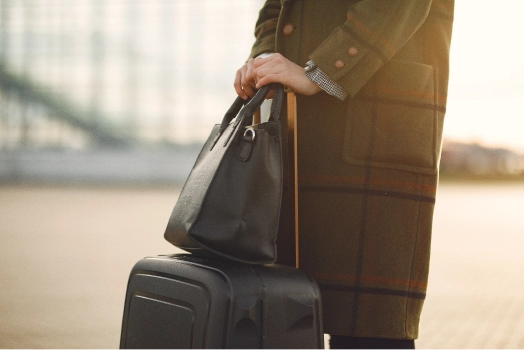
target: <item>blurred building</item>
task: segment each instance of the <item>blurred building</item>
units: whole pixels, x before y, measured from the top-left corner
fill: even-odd
[[[447,141],[443,145],[440,169],[442,174],[450,174],[454,175],[458,174],[471,175],[511,175],[524,174],[524,156],[507,149],[501,148],[491,148],[482,146],[476,143],[469,143],[451,142]]]
[[[51,163],[58,152],[68,152],[69,160],[88,152],[94,162],[93,153],[124,152],[132,160],[129,149],[152,150],[180,149],[180,145],[203,143],[213,124],[219,122],[235,96],[232,84],[236,69],[243,64],[249,53],[256,19],[263,0],[1,0],[0,5],[0,175],[22,178],[29,163],[47,156]],[[56,172],[67,172],[67,167]]]
[[[254,25],[262,0],[0,0],[0,183],[14,181],[136,183],[183,182],[213,124],[219,122],[235,97],[232,85],[235,71],[246,59],[253,41]],[[487,148],[474,144],[444,143],[441,168],[443,174],[515,174],[523,171],[522,157],[508,150]]]
[[[22,144],[42,147],[56,143],[51,140],[62,134],[60,146],[83,147],[90,142],[112,142],[122,138],[149,141],[163,140],[178,143],[201,141],[210,121],[223,106],[227,106],[233,93],[231,86],[235,70],[247,57],[253,38],[254,21],[261,1],[249,0],[218,1],[214,0],[2,0],[0,7],[1,32],[0,37],[0,53],[2,97],[0,148],[16,148]]]

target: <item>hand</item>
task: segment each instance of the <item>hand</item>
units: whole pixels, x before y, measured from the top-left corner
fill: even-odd
[[[253,67],[249,73],[254,77],[252,79],[255,84],[255,88],[258,89],[261,87],[270,83],[279,83],[288,87],[295,92],[301,94],[311,96],[322,90],[317,84],[313,82],[305,75],[304,68],[290,61],[280,54],[276,53],[268,57],[254,60]]]
[[[290,61],[280,54],[277,53],[265,58],[251,59],[237,71],[235,78],[234,85],[236,91],[239,96],[244,99],[253,97],[258,89],[263,86],[275,82],[287,86],[292,90],[303,95],[312,95],[322,90],[319,86],[313,82],[305,75],[304,68]],[[270,93],[267,98],[271,98],[273,93]]]

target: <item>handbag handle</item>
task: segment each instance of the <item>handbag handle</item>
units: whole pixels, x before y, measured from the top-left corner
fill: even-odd
[[[211,148],[213,148],[224,131],[233,119],[241,112],[241,114],[238,119],[237,124],[240,122],[247,123],[248,117],[253,116],[256,110],[261,106],[271,89],[275,90],[269,119],[271,121],[278,121],[280,117],[280,113],[282,105],[284,93],[284,89],[282,85],[277,83],[273,83],[264,86],[258,90],[254,97],[246,101],[239,97],[237,97],[225,115],[220,126]]]
[[[249,117],[253,115],[256,111],[261,106],[269,92],[272,88],[274,90],[274,94],[270,116],[270,120],[278,121],[280,116],[280,112],[282,104],[284,92],[282,84],[272,83],[273,84],[266,85],[259,89],[255,95],[244,107],[241,112],[243,117]]]
[[[274,89],[275,93],[273,101],[269,120],[279,120],[283,100],[284,92],[283,85],[274,83],[272,84],[266,85],[259,89],[253,98],[247,100],[237,97],[233,104],[226,113],[222,121],[220,129],[224,130],[231,121],[237,116],[241,109],[244,116],[252,116],[255,112],[262,104],[271,89]]]
[[[280,117],[280,113],[282,106],[284,95],[284,87],[280,84],[273,84],[274,86],[273,88],[275,92],[272,103],[270,115],[268,120],[271,121],[278,121]]]

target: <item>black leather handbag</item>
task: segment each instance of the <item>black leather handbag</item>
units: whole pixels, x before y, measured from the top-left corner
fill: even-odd
[[[212,254],[247,263],[260,264],[273,263],[276,259],[276,243],[282,192],[282,155],[279,118],[283,97],[283,87],[278,84],[271,84],[260,89],[252,99],[244,106],[244,100],[238,97],[225,115],[221,124],[215,125],[208,139],[203,147],[174,207],[164,235],[167,241],[182,249],[193,253]],[[275,91],[269,121],[251,126],[253,116],[264,100],[271,88]]]

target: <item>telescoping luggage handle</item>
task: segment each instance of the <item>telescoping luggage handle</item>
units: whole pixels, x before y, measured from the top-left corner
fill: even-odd
[[[290,213],[292,213],[290,220],[290,224],[294,232],[295,254],[295,267],[299,269],[299,233],[298,210],[298,179],[297,148],[298,144],[297,131],[297,105],[295,93],[290,89],[286,87],[285,91],[287,94],[287,124],[289,159],[288,164],[289,170],[289,188],[292,193],[290,193]]]

